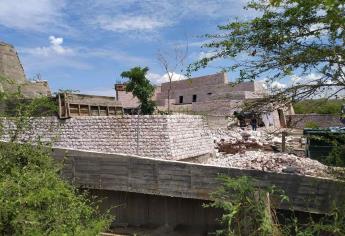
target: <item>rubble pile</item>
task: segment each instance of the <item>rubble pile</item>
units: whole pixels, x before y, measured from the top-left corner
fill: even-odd
[[[205,164],[228,167],[246,169],[252,169],[266,171],[270,172],[285,173],[306,175],[318,177],[330,177],[328,167],[315,160],[284,153],[279,153],[269,152],[258,150],[260,151],[247,151],[243,153],[231,154],[227,154],[217,153],[216,158],[210,159]]]
[[[319,177],[331,177],[330,172],[328,167],[315,160],[286,153],[281,153],[281,136],[271,134],[262,130],[258,131],[242,130],[239,128],[235,128],[231,130],[223,130],[219,129],[210,131],[210,134],[214,141],[215,146],[216,157],[205,161],[205,164],[227,167],[246,169],[251,169],[271,172],[297,174]],[[292,137],[287,137],[287,144],[300,142],[300,138]]]
[[[263,131],[259,131],[243,130],[239,128],[236,128],[231,130],[225,130],[219,129],[215,130],[211,130],[211,136],[214,140],[215,148],[218,152],[222,152],[230,154],[234,154],[239,152],[242,153],[248,150],[256,150],[260,149],[270,151],[276,151],[281,145],[281,138],[277,137],[273,135]]]

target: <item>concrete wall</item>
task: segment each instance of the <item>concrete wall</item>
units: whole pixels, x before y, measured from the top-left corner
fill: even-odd
[[[25,96],[23,97],[32,98],[43,96],[50,96],[52,95],[47,81],[27,81],[27,82],[21,85],[20,86],[21,93]]]
[[[117,91],[117,101],[119,101],[121,103],[124,108],[137,108],[139,105],[140,104],[138,99],[130,92],[122,91]]]
[[[225,73],[216,74],[184,80],[172,82],[170,96],[176,103],[180,103],[179,97],[182,96],[183,98],[183,103],[193,103],[193,95],[196,95],[196,102],[202,102],[211,101],[219,99],[242,99],[257,98],[262,97],[262,87],[260,90],[256,91],[259,87],[255,82],[244,82],[233,86],[228,83],[227,77]],[[165,83],[161,85],[161,93],[157,93],[157,99],[160,105],[162,100],[166,99],[168,95],[169,83]]]
[[[227,73],[216,73],[218,74],[209,75],[205,76],[197,77],[190,79],[177,81],[173,81],[171,84],[172,90],[179,90],[189,88],[197,88],[210,86],[226,84],[228,83]],[[169,88],[170,87],[170,83],[168,81],[167,83],[163,83],[161,86],[161,92],[166,92]]]
[[[217,177],[220,173],[233,177],[237,177],[245,175],[253,178],[255,184],[259,187],[275,186],[283,190],[290,200],[290,204],[281,203],[275,206],[280,209],[292,209],[300,211],[319,213],[330,212],[334,202],[339,204],[344,202],[345,196],[344,188],[345,183],[340,181],[289,174],[282,174],[244,169],[226,168],[183,162],[160,160],[149,158],[144,158],[131,155],[110,154],[59,149],[55,149],[53,155],[58,160],[64,160],[64,165],[63,174],[65,178],[71,181],[77,186],[91,189],[95,189],[128,192],[193,199],[210,200],[209,194],[214,191],[221,185]]]
[[[177,160],[212,153],[213,149],[212,141],[206,130],[206,125],[201,116],[179,115],[163,116],[158,115],[154,116],[140,116],[138,121],[137,116],[87,117],[77,117],[64,120],[60,120],[55,117],[37,118],[31,119],[27,128],[19,137],[21,141],[31,141],[39,139],[44,142],[53,142],[54,147],[59,147],[115,153],[137,154],[142,156]],[[9,120],[5,121],[2,139],[8,141],[16,127]],[[137,153],[137,142],[139,147]]]
[[[100,205],[100,210],[105,211],[114,206],[110,213],[116,217],[113,226],[121,225],[154,227],[168,225],[172,227],[183,227],[186,232],[189,228],[200,233],[196,235],[204,235],[203,232],[211,232],[215,230],[218,225],[216,219],[220,217],[220,210],[212,208],[205,208],[201,205],[207,201],[196,199],[188,199],[171,197],[125,192],[101,190],[91,190],[90,192],[93,196],[97,196],[102,202]]]
[[[334,127],[344,127],[345,125],[340,122],[340,118],[339,116],[318,114],[297,114],[293,115],[287,115],[286,118],[289,127],[302,129],[306,127],[306,125],[310,122],[312,122],[316,124],[321,128]]]
[[[201,102],[197,102],[192,104],[192,110],[197,113],[203,114],[218,115],[222,116],[227,115],[232,115],[234,111],[239,110],[241,110],[241,106],[244,102],[240,100],[212,100],[214,101]]]

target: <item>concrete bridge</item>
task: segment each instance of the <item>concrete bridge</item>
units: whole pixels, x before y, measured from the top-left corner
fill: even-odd
[[[283,190],[290,199],[291,204],[281,204],[276,207],[280,209],[292,209],[298,211],[324,214],[330,211],[333,203],[339,203],[345,199],[345,183],[340,181],[289,174],[282,174],[251,170],[227,168],[175,161],[159,160],[152,158],[145,158],[131,155],[81,151],[66,149],[54,149],[53,154],[54,158],[60,161],[64,160],[63,176],[79,187],[89,189],[94,194],[104,199],[102,207],[106,209],[116,206],[112,211],[116,216],[116,223],[122,223],[130,225],[156,225],[169,224],[173,225],[186,224],[211,228],[215,226],[215,218],[220,212],[216,210],[202,207],[203,202],[210,200],[209,194],[218,188],[220,184],[216,177],[220,174],[225,174],[232,177],[238,177],[244,175],[251,176],[258,187],[270,186],[274,185]]]

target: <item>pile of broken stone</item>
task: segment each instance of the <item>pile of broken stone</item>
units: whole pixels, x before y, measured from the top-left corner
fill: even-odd
[[[293,154],[283,153],[278,149],[281,147],[281,137],[278,135],[272,134],[263,130],[258,131],[242,130],[239,128],[235,128],[231,130],[223,130],[219,129],[210,131],[210,134],[214,141],[215,146],[214,146],[216,155],[215,158],[208,159],[204,164],[235,168],[261,170],[264,171],[282,173],[296,174],[319,177],[331,178],[330,169],[326,166],[315,160],[305,157],[297,156]],[[295,137],[287,137],[287,142],[292,142]]]

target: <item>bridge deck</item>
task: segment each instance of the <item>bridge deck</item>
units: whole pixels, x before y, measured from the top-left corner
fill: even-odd
[[[110,154],[64,149],[54,149],[53,156],[58,160],[65,159],[63,172],[64,176],[78,186],[93,189],[111,190],[185,198],[209,200],[209,194],[219,187],[219,182],[216,177],[220,174],[225,174],[232,177],[236,177],[245,175],[250,176],[254,179],[257,186],[269,186],[274,185],[284,190],[286,194],[290,198],[291,204],[282,204],[278,207],[284,209],[292,208],[295,210],[316,213],[324,213],[329,212],[332,206],[333,202],[339,203],[345,199],[345,183],[340,181],[305,176],[264,172],[263,171],[227,168],[190,163],[173,161],[160,160],[120,154]]]

